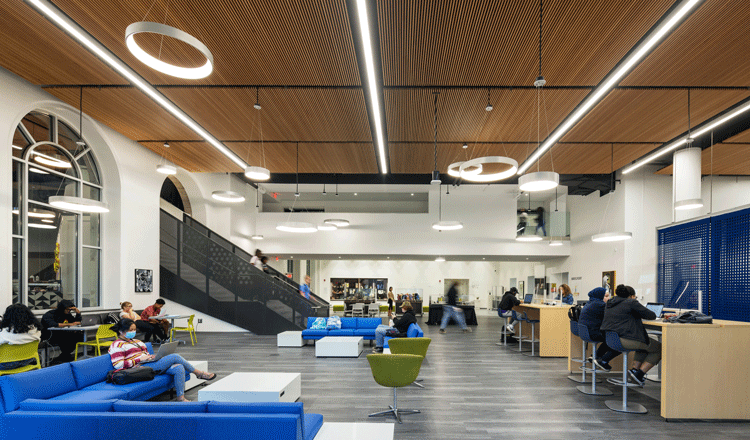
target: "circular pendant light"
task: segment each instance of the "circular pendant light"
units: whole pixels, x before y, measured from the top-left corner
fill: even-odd
[[[28,213],[28,217],[44,219],[50,219],[55,218],[55,214],[51,212],[47,211],[29,211]]]
[[[102,213],[109,212],[109,207],[106,203],[90,199],[80,197],[64,196],[51,196],[49,199],[49,204],[56,207],[79,212],[94,213]]]
[[[277,225],[275,229],[286,232],[301,233],[309,233],[316,232],[317,228],[313,224],[305,222],[282,222]]]
[[[459,170],[460,166],[465,162],[456,162],[449,165],[447,171],[447,175],[454,177],[461,177],[461,174]],[[472,175],[481,174],[482,168],[481,164],[464,170],[464,175],[470,176]]]
[[[176,167],[166,164],[162,164],[157,166],[156,170],[160,173],[168,175],[175,175],[177,172]]]
[[[127,27],[125,36],[127,47],[135,57],[148,66],[160,72],[173,76],[186,79],[198,79],[206,77],[212,72],[213,66],[213,57],[210,51],[201,41],[189,34],[176,28],[163,24],[151,22],[137,22],[131,24]],[[200,67],[194,68],[188,68],[176,66],[162,61],[152,56],[139,47],[135,40],[134,36],[139,33],[151,33],[176,39],[191,46],[202,53],[206,58],[206,63]]]
[[[473,159],[462,163],[459,167],[459,174],[462,179],[473,182],[489,182],[502,180],[515,175],[518,169],[518,163],[514,159],[501,156],[487,156]],[[509,166],[508,169],[500,172],[484,174],[483,164],[505,164]],[[480,172],[476,174],[475,170],[478,165]]]
[[[233,191],[213,191],[212,194],[212,198],[223,202],[232,203],[239,203],[245,201],[245,197],[238,193]]]
[[[632,238],[632,233],[622,231],[624,232],[610,232],[597,234],[592,236],[591,239],[594,242],[607,242],[622,241],[627,240]]]
[[[528,173],[518,178],[519,190],[531,192],[553,189],[559,185],[559,174],[555,172],[535,172],[533,173]]]
[[[435,259],[436,262],[444,262],[446,261],[444,257],[440,256]]]
[[[444,231],[459,230],[463,228],[463,224],[458,221],[440,221],[433,224],[432,228],[439,231]]]
[[[259,235],[255,234],[257,235],[253,235],[249,238],[251,238],[251,240],[263,240],[264,238],[264,236],[263,235]]]
[[[327,219],[322,222],[325,224],[329,224],[333,225],[337,227],[345,227],[349,226],[350,222],[348,220],[342,219]]]
[[[40,223],[28,223],[28,227],[32,228],[43,229],[57,229],[57,227],[53,225]]]
[[[255,180],[268,180],[270,177],[270,172],[268,169],[258,166],[249,166],[245,168],[245,176],[250,179]]]
[[[322,224],[317,226],[317,229],[320,231],[333,231],[338,229],[338,227],[332,224],[328,223],[324,223]]]
[[[57,168],[71,168],[72,166],[71,162],[61,160],[41,153],[35,152],[35,161],[45,165]]]
[[[556,240],[552,239],[554,240],[550,240],[549,246],[562,246],[563,244],[564,243],[560,240]]]
[[[521,242],[533,242],[542,241],[544,237],[537,235],[518,235],[515,240]]]

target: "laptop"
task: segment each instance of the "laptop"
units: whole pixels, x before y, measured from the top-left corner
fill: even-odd
[[[163,344],[159,347],[159,351],[155,355],[155,359],[142,363],[148,363],[157,361],[166,356],[175,353],[176,349],[179,344],[178,342],[167,343]]]
[[[531,304],[533,300],[533,294],[529,293],[530,294],[526,294],[524,298],[524,304]]]
[[[655,313],[657,318],[661,317],[664,306],[664,304],[662,303],[647,303],[645,307]]]

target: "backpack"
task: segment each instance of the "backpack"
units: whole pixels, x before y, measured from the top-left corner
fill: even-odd
[[[106,324],[114,324],[119,323],[120,319],[119,315],[115,312],[111,312],[104,318],[103,323]]]
[[[106,382],[115,384],[116,385],[125,385],[137,382],[146,381],[150,381],[155,377],[156,373],[152,368],[143,366],[136,366],[131,368],[120,370],[110,370],[107,374]]]
[[[569,318],[571,321],[578,322],[582,308],[582,306],[580,305],[576,305],[571,307],[570,306],[568,313]]]

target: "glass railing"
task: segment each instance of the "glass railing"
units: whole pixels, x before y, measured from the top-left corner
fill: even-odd
[[[516,223],[516,232],[517,236],[531,236],[535,235],[545,237],[552,237],[563,238],[570,237],[570,213],[566,211],[559,211],[545,212],[541,215],[534,211],[528,212],[524,211],[517,214]]]

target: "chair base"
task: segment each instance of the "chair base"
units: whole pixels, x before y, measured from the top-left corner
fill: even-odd
[[[423,379],[416,379],[416,380],[412,382],[412,386],[413,385],[417,386],[421,388],[425,388],[425,386],[420,383],[421,381],[422,383]]]
[[[590,379],[582,379],[581,376],[574,375],[570,375],[569,374],[568,379],[574,382],[583,384],[590,383]],[[601,383],[602,381],[601,379],[597,379],[595,383]]]
[[[601,387],[594,390],[591,385],[583,385],[576,387],[578,391],[584,394],[589,395],[606,396],[613,395],[612,391],[606,388]]]
[[[644,406],[636,403],[629,403],[625,404],[620,400],[608,400],[604,403],[610,410],[618,412],[638,414],[646,414],[647,410]]]
[[[395,417],[399,424],[402,424],[401,415],[415,414],[419,414],[421,410],[407,410],[396,408],[389,405],[389,410],[379,412],[375,413],[369,415],[369,417],[373,417],[386,416],[391,415]]]

